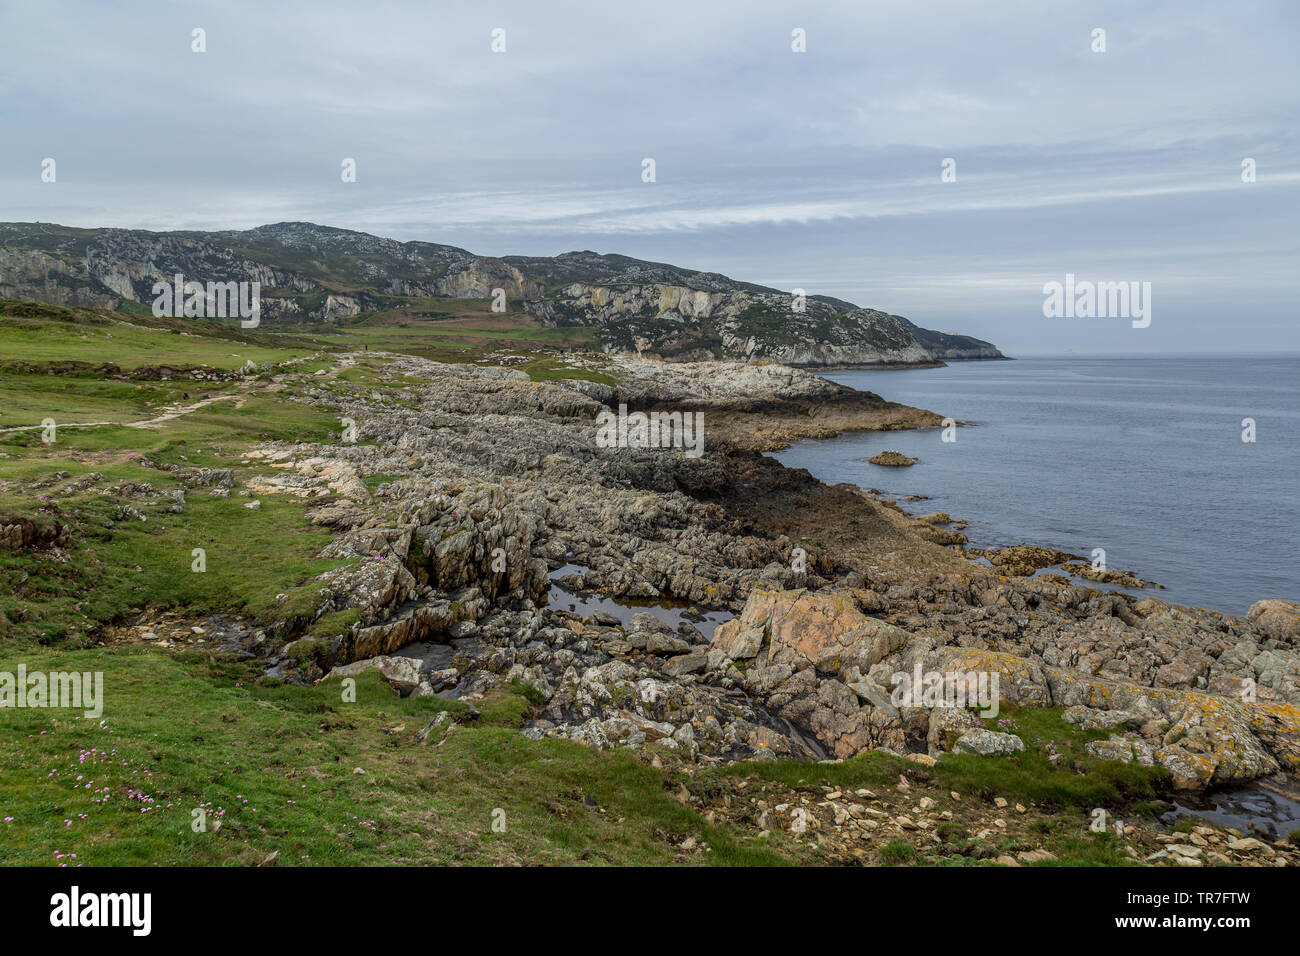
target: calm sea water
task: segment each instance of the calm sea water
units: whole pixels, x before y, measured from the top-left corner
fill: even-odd
[[[939,369],[833,372],[826,378],[977,425],[958,429],[956,443],[942,443],[940,430],[856,434],[803,443],[775,456],[789,466],[806,468],[821,480],[878,488],[893,497],[925,494],[930,500],[902,504],[913,512],[946,511],[972,523],[965,532],[974,545],[1042,544],[1090,557],[1094,548],[1105,548],[1107,567],[1131,571],[1168,589],[1144,592],[1170,601],[1240,614],[1262,597],[1300,600],[1300,357],[1080,358],[958,363]],[[910,469],[870,465],[865,459],[887,448],[920,458]],[[1242,442],[1243,418],[1255,419],[1256,442]]]

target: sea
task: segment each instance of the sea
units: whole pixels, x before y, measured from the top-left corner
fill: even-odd
[[[953,363],[936,369],[826,371],[825,378],[905,404],[925,408],[963,423],[944,440],[944,429],[844,434],[831,439],[802,442],[774,456],[788,466],[804,468],[826,483],[848,482],[884,492],[913,513],[942,511],[970,524],[964,532],[975,547],[1040,544],[1104,563],[1165,587],[1133,593],[1240,615],[1261,598],[1300,599],[1300,355],[1179,357],[1063,357]],[[866,460],[885,449],[918,458],[912,467],[875,466]]]

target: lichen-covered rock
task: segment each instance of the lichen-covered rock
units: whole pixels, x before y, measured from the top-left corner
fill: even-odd
[[[1103,710],[1077,705],[1066,708],[1061,717],[1065,722],[1075,724],[1085,731],[1102,729],[1125,728],[1135,729],[1142,726],[1147,720],[1147,715],[1137,714],[1122,710]]]
[[[1023,740],[1017,735],[980,728],[973,728],[963,733],[954,744],[953,752],[983,756],[1005,756],[1025,750]]]
[[[1085,746],[1085,751],[1091,756],[1104,760],[1115,760],[1125,763],[1136,761],[1143,766],[1154,766],[1154,748],[1147,742],[1120,737],[1112,737],[1104,741],[1090,741]]]

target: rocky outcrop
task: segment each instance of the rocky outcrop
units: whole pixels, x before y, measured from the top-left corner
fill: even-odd
[[[890,467],[907,467],[915,464],[919,460],[914,457],[910,457],[896,451],[883,451],[868,459],[869,463]]]
[[[361,305],[355,297],[327,295],[323,306],[320,311],[320,317],[327,322],[356,315],[361,312]]]
[[[932,364],[943,359],[1003,358],[991,343],[924,330],[900,317],[822,297],[809,297],[734,283],[716,275],[696,285],[662,283],[595,284],[574,281],[547,296],[526,301],[525,307],[547,325],[582,325],[598,327],[607,351],[677,361],[724,358],[752,361],[769,361],[798,366],[877,366]]]
[[[116,308],[122,296],[88,273],[83,264],[67,256],[38,249],[15,248],[0,244],[0,298],[29,300],[57,305],[97,308]]]
[[[971,549],[971,553],[987,558],[992,565],[1007,574],[1022,576],[1029,576],[1042,569],[1069,561],[1078,561],[1080,556],[1034,545],[1019,545],[995,550],[979,549]]]
[[[25,516],[11,515],[0,515],[0,548],[13,553],[37,549],[60,547],[66,544],[68,539],[68,529],[60,522],[55,520],[40,524]]]
[[[988,730],[983,728],[972,728],[962,733],[953,746],[953,752],[983,756],[1007,756],[1024,750],[1024,743],[1017,735]]]
[[[950,688],[960,678],[983,674],[1004,701],[1025,705],[1068,707],[1067,719],[1092,727],[1131,728],[1142,735],[1134,739],[1119,738],[1095,751],[1109,759],[1136,759],[1168,768],[1177,786],[1194,789],[1254,779],[1284,769],[1296,771],[1300,731],[1300,696],[1289,694],[1297,703],[1261,702],[1185,689],[1191,675],[1171,687],[1161,670],[1148,685],[1105,677],[1048,663],[1051,654],[1019,656],[992,647],[948,646],[946,637],[918,636],[868,615],[864,608],[880,607],[878,594],[860,591],[781,591],[755,589],[740,617],[717,628],[707,659],[711,669],[729,674],[773,709],[806,728],[835,756],[850,756],[881,745],[905,752],[923,744],[915,728],[925,728],[924,747],[933,754],[946,732],[963,729],[951,719],[966,712],[953,709],[940,692],[929,707],[924,700],[895,701],[899,678],[922,672],[937,675],[937,685]],[[954,752],[985,753],[1011,752],[992,731],[972,726],[962,732]],[[1242,661],[1235,677],[1253,680],[1256,669]],[[1287,667],[1300,674],[1300,658],[1289,657]]]

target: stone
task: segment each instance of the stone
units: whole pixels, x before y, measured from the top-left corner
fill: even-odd
[[[704,670],[707,663],[707,653],[702,651],[697,651],[670,658],[666,663],[665,670],[671,676],[676,677],[699,672]]]
[[[1017,735],[979,728],[966,731],[958,738],[953,748],[954,753],[975,754],[981,756],[1005,756],[1025,749],[1023,741]]]
[[[882,466],[893,467],[907,467],[915,464],[919,459],[914,457],[910,457],[896,451],[883,451],[868,459],[869,463]]]
[[[1256,601],[1247,611],[1246,618],[1276,637],[1293,640],[1300,637],[1300,602],[1272,599]]]
[[[1057,859],[1056,855],[1045,849],[1040,848],[1028,851],[1023,851],[1017,854],[1017,858],[1021,863],[1030,864],[1049,861]]]
[[[334,667],[328,673],[324,679],[331,679],[357,676],[367,670],[376,669],[380,671],[392,686],[399,690],[412,691],[420,685],[420,663],[417,659],[398,656],[379,656]]]

